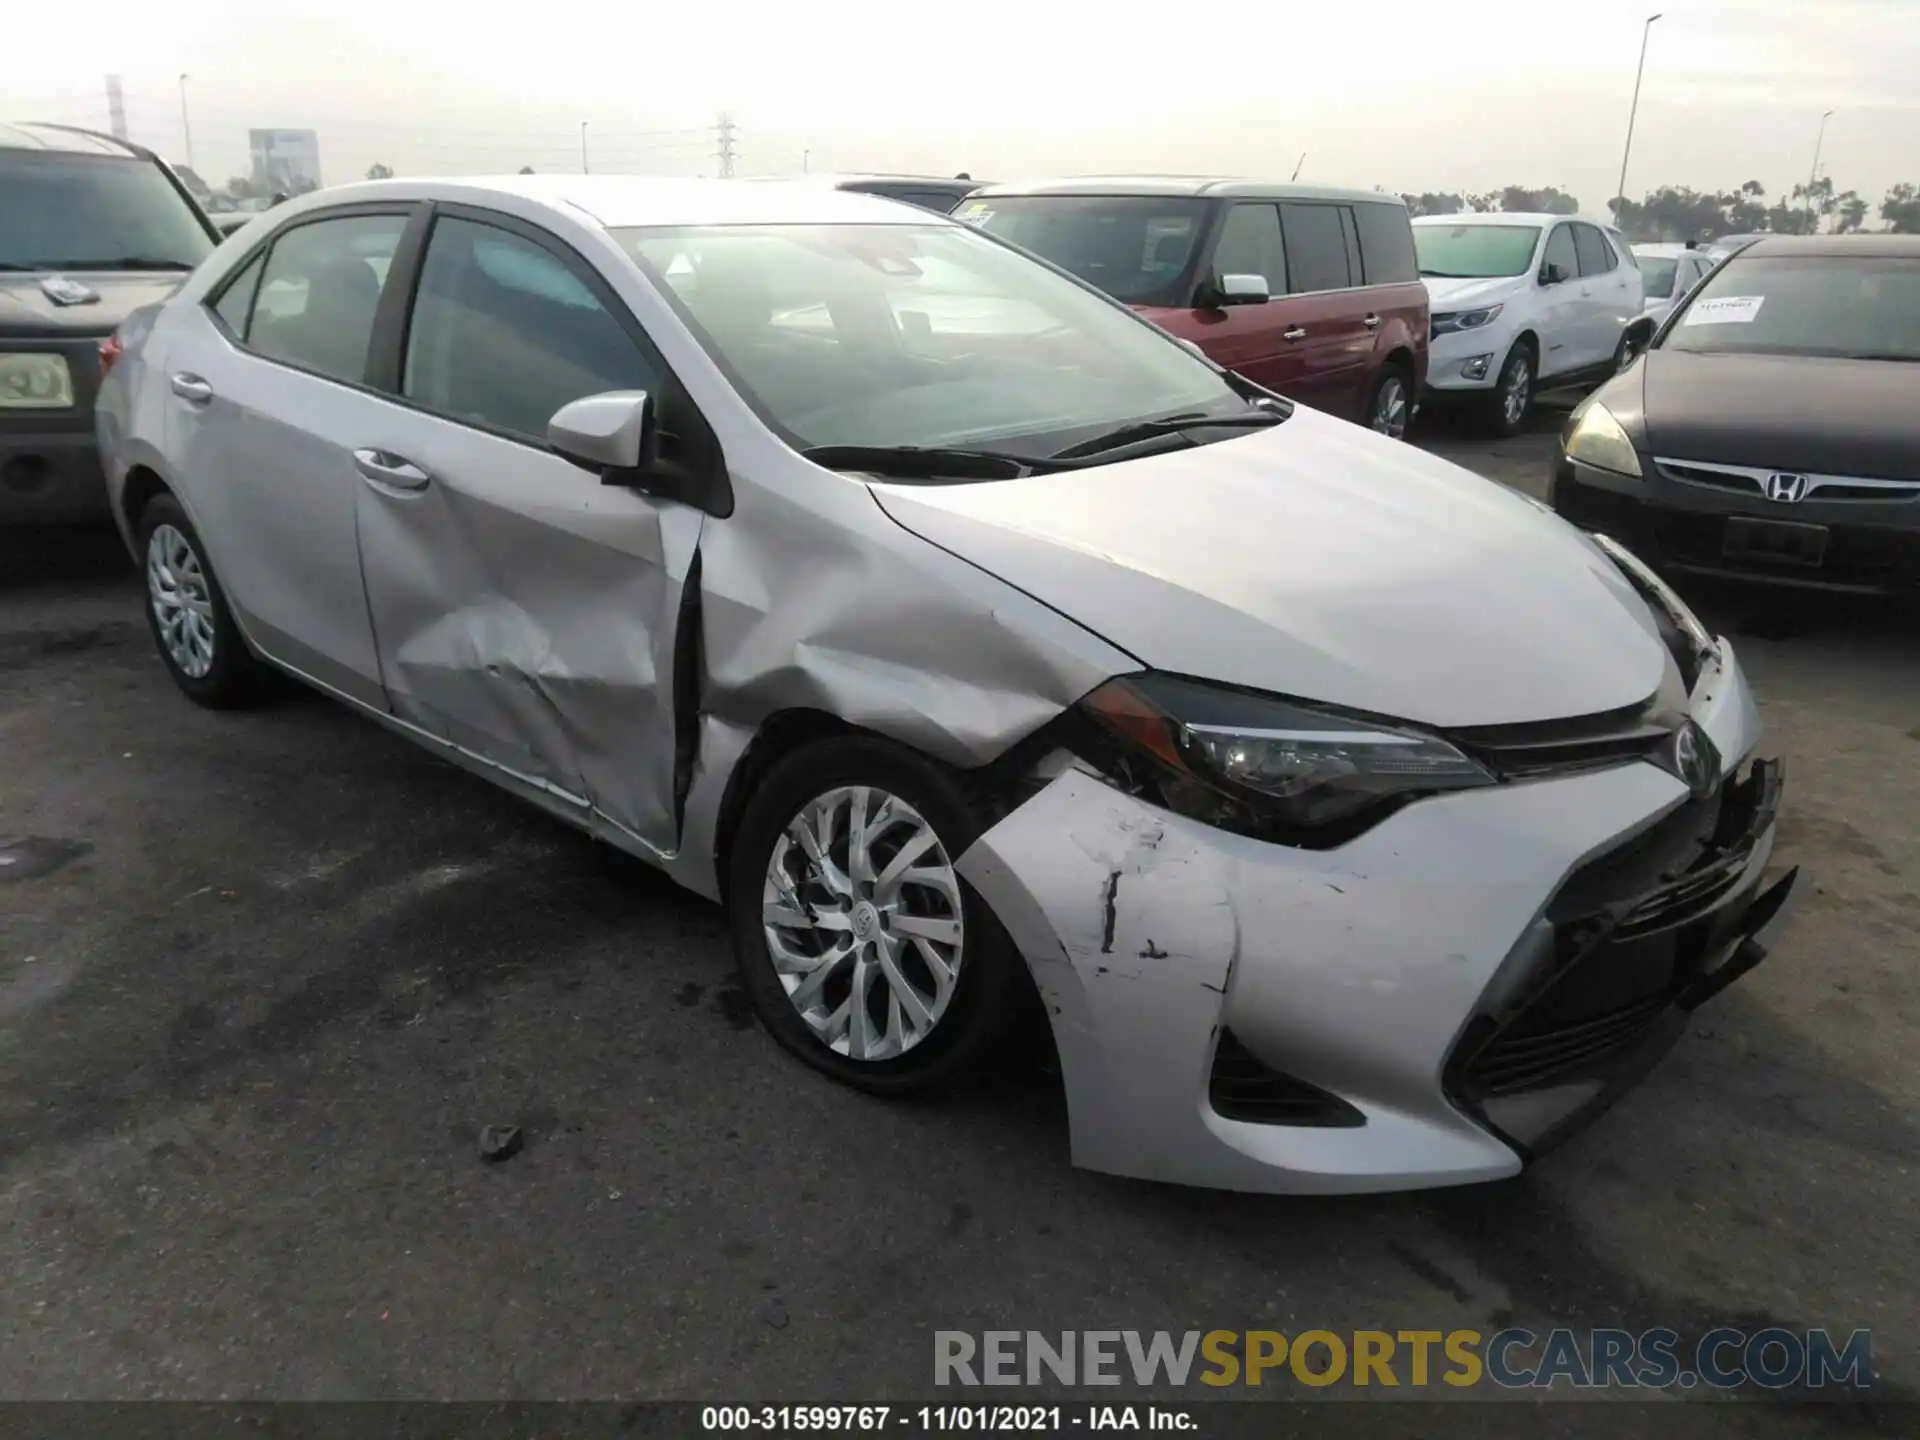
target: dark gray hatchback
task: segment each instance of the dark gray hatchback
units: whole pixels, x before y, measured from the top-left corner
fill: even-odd
[[[109,136],[63,126],[0,123],[0,526],[105,522],[110,516],[96,449],[93,409],[102,366],[102,347],[129,311],[167,296],[221,238],[171,170],[152,152]]]
[[[1585,528],[1607,533],[1669,569],[1806,588],[1881,594],[1920,593],[1920,235],[1766,238],[1744,249],[1711,274],[1666,322],[1645,355],[1579,405],[1563,434],[1551,492],[1554,510]]]

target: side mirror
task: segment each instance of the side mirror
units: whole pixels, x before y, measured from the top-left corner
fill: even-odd
[[[627,483],[651,459],[654,439],[651,398],[643,391],[610,391],[583,397],[560,408],[550,419],[547,432],[548,444],[558,455],[583,468],[599,474],[610,483]]]
[[[1544,287],[1564,283],[1572,278],[1566,267],[1558,262],[1546,262],[1542,267],[1540,273],[1540,282]]]
[[[1266,277],[1256,274],[1228,274],[1220,276],[1216,291],[1216,299],[1220,305],[1264,304],[1270,299],[1270,290]]]

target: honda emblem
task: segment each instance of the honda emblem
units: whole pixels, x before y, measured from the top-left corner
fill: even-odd
[[[1809,478],[1803,474],[1785,473],[1775,473],[1768,476],[1766,483],[1766,497],[1772,501],[1784,503],[1797,503],[1804,499],[1809,489]]]

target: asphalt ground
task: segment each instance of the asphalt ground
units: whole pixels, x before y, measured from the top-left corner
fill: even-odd
[[[1044,1070],[946,1102],[900,1105],[844,1091],[787,1059],[751,1020],[715,909],[320,698],[297,698],[248,714],[209,714],[179,698],[151,650],[136,575],[111,536],[13,539],[0,583],[0,840],[15,844],[0,880],[0,1398],[927,1399],[935,1330],[1627,1328],[1872,1329],[1879,1396],[1914,1399],[1920,1101],[1915,965],[1920,958],[1920,622],[1875,606],[1736,594],[1694,597],[1740,649],[1790,781],[1778,855],[1816,878],[1780,953],[1711,1006],[1648,1084],[1517,1181],[1413,1196],[1291,1200],[1181,1190],[1074,1171],[1056,1084]],[[1822,1434],[1916,1423],[1849,1405],[1689,1404],[1687,1433]],[[1547,411],[1533,432],[1496,445],[1428,425],[1419,442],[1502,481],[1541,493],[1558,416]],[[1477,1406],[1476,1434],[1564,1432],[1592,1407]],[[483,1125],[520,1126],[521,1153],[490,1165],[475,1150]],[[1640,1434],[1641,1422],[1595,1417],[1593,1433]]]

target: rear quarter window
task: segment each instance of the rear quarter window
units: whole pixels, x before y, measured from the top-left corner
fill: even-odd
[[[1364,203],[1352,207],[1358,230],[1365,285],[1379,285],[1414,282],[1419,277],[1411,221],[1403,205]]]

